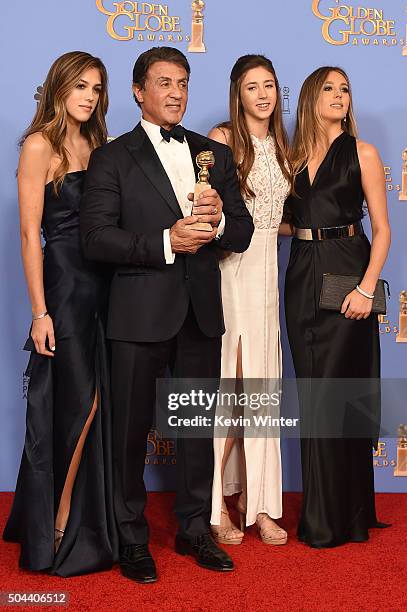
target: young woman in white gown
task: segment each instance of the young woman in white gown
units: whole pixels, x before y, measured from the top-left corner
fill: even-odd
[[[231,73],[230,98],[230,121],[211,130],[209,136],[231,147],[238,170],[242,194],[254,221],[255,229],[249,249],[243,254],[231,253],[221,261],[223,304],[226,330],[222,344],[222,378],[236,379],[238,389],[247,391],[245,380],[250,379],[279,380],[282,375],[279,316],[277,240],[285,200],[290,190],[291,176],[287,155],[288,145],[282,119],[281,99],[277,77],[271,61],[260,55],[247,55],[238,59]],[[282,516],[282,497],[280,441],[263,430],[258,437],[230,435],[214,439],[215,464],[211,523],[213,535],[218,542],[229,544],[241,544],[244,526],[256,523],[263,542],[270,544],[286,544],[288,534],[273,521]],[[240,515],[240,530],[236,528],[229,517],[224,497],[241,492],[237,506]]]

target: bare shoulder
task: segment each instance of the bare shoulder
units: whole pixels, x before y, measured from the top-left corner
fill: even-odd
[[[371,144],[361,140],[356,139],[356,142],[358,155],[361,162],[366,162],[366,163],[380,160],[380,156],[378,151],[375,146]]]
[[[212,129],[211,129],[208,135],[208,137],[222,144],[229,145],[230,139],[230,129],[229,129],[225,127],[216,127]]]
[[[53,151],[51,145],[48,140],[44,137],[42,133],[37,132],[28,136],[24,142],[22,149],[22,153],[26,156],[38,158],[39,157],[47,159],[48,162],[53,155]]]

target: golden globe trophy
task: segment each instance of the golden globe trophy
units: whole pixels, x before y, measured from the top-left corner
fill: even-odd
[[[201,151],[196,157],[196,162],[200,170],[198,176],[198,181],[195,186],[194,197],[194,204],[196,201],[200,194],[204,191],[211,188],[209,181],[209,169],[213,167],[215,163],[215,157],[213,151]],[[211,223],[197,222],[188,226],[189,229],[212,232],[213,228]]]
[[[205,52],[206,48],[203,40],[204,26],[204,18],[203,11],[205,7],[205,2],[202,0],[194,0],[192,3],[193,16],[192,21],[191,37],[191,41],[188,47],[188,52]]]
[[[399,200],[406,201],[407,201],[407,148],[403,150],[402,157],[403,162],[402,171],[402,179],[401,190],[399,194]]]
[[[399,332],[396,338],[396,342],[407,343],[407,290],[400,291],[399,304]]]
[[[407,476],[407,425],[400,425],[398,429],[398,434],[397,457],[397,463],[394,472],[394,476]]]

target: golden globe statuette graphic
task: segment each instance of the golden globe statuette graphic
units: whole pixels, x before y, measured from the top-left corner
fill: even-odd
[[[402,156],[403,163],[402,168],[402,178],[401,189],[399,195],[399,200],[406,201],[407,201],[407,149],[406,147],[403,151]]]
[[[290,107],[289,94],[290,90],[289,87],[284,86],[282,90],[283,94],[282,105],[282,110],[283,114],[290,114]]]
[[[407,476],[407,425],[400,425],[398,429],[398,435],[397,458],[397,463],[394,472],[394,476]]]
[[[407,290],[400,291],[399,304],[399,332],[396,338],[396,342],[403,343],[407,343]]]
[[[195,186],[194,197],[194,203],[201,193],[206,190],[211,188],[209,181],[209,169],[213,167],[215,163],[215,157],[213,151],[201,151],[196,157],[196,162],[200,170],[198,176],[198,181]],[[188,226],[190,229],[210,232],[214,229],[210,223],[197,222]]]
[[[188,52],[205,52],[206,48],[203,40],[204,26],[204,18],[203,11],[205,7],[205,2],[202,0],[194,0],[192,3],[193,16],[192,20],[191,41],[188,47]]]

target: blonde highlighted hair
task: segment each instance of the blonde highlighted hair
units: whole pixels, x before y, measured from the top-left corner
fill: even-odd
[[[321,116],[318,109],[318,102],[323,86],[327,79],[330,72],[336,72],[342,75],[348,86],[350,102],[346,116],[342,121],[342,129],[349,134],[356,137],[357,133],[356,123],[353,111],[352,96],[349,79],[346,73],[341,67],[324,66],[317,69],[307,77],[302,86],[298,102],[296,126],[290,151],[290,158],[293,170],[294,176],[301,172],[305,168],[312,157],[318,145],[323,145],[327,150],[329,145]]]
[[[24,133],[19,143],[21,147],[28,136],[39,131],[50,144],[54,152],[60,157],[61,161],[55,172],[53,181],[55,192],[58,192],[69,169],[69,159],[67,150],[64,144],[67,130],[67,113],[65,100],[79,82],[83,73],[89,69],[95,68],[99,70],[101,79],[101,89],[97,105],[89,120],[81,124],[81,132],[88,142],[91,150],[105,143],[107,139],[107,132],[105,117],[108,108],[107,77],[106,68],[100,59],[85,52],[73,51],[65,54],[60,57],[52,64],[45,81],[36,113],[30,125]]]
[[[263,67],[272,74],[275,81],[277,93],[276,105],[269,121],[269,131],[273,135],[275,143],[277,160],[283,174],[289,183],[292,184],[292,176],[288,159],[289,148],[287,135],[283,124],[280,88],[275,70],[271,61],[263,55],[248,54],[238,59],[232,69],[230,77],[230,95],[229,99],[230,115],[230,120],[217,126],[227,128],[230,132],[229,145],[232,150],[238,173],[241,191],[243,195],[250,198],[256,196],[248,184],[248,177],[254,163],[255,155],[252,140],[246,123],[241,96],[241,86],[246,73],[252,68]]]

